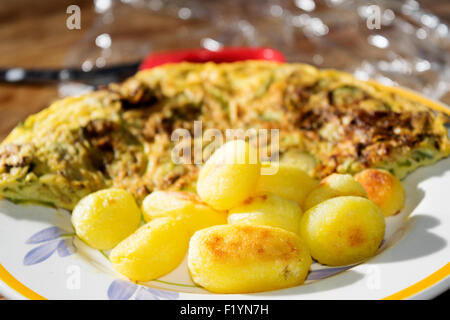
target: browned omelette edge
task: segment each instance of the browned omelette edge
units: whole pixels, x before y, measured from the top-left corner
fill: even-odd
[[[446,106],[443,102],[437,102],[418,93],[410,89],[399,86],[395,86],[395,87],[383,85],[378,82],[371,79],[366,82],[373,85],[379,89],[383,89],[392,93],[398,94],[408,99],[417,101],[426,106],[436,111],[444,113],[448,116],[450,116],[450,107]]]

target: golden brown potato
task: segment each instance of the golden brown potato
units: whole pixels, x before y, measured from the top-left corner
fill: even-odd
[[[328,199],[340,196],[352,196],[367,197],[366,191],[364,189],[361,184],[357,182],[351,175],[347,174],[339,174],[335,173],[328,176],[322,180],[318,186],[309,193],[305,200],[303,209],[307,210],[320,203]]]
[[[229,211],[228,219],[228,223],[233,224],[240,224],[261,225],[277,227],[293,232],[299,235],[300,229],[300,221],[302,214],[300,206],[294,201],[282,198],[274,194],[259,194],[246,200],[243,205],[234,208]]]
[[[214,152],[214,153],[203,166],[200,171],[197,183],[197,192],[201,199],[216,210],[227,210],[240,204],[251,195],[255,188],[260,175],[260,164],[258,159],[256,150],[249,146],[249,144],[242,140],[234,140],[227,143]]]
[[[203,202],[199,198],[196,194],[186,192],[164,191],[155,191],[146,197],[143,202],[142,207],[144,219],[147,222],[156,218],[170,216],[185,221],[187,226],[190,230],[191,235],[198,230],[214,225],[227,223],[227,216],[226,212],[220,212],[213,209],[208,206]]]
[[[355,180],[359,182],[364,188],[368,195],[369,199],[379,206],[385,217],[394,215],[401,211],[404,206],[405,200],[405,191],[400,180],[387,171],[379,169],[367,169],[355,175]]]
[[[201,230],[195,233],[190,242],[188,256],[188,266],[194,282],[213,292],[220,293],[244,293],[266,291],[289,287],[301,284],[306,277],[312,261],[308,249],[296,234],[282,229],[264,226],[236,225],[220,225]]]
[[[124,239],[135,231],[139,226],[141,219],[141,213],[132,195],[125,190],[112,188],[95,192],[81,199],[72,212],[72,223],[78,237],[92,247],[97,249],[104,250],[111,249]]]
[[[366,198],[348,196],[329,199],[312,208],[303,214],[301,225],[301,234],[310,249],[311,254],[314,259],[323,264],[334,266],[352,264],[363,260],[375,254],[381,243],[384,236],[385,228],[385,221],[380,209],[372,202]]]
[[[184,258],[188,249],[189,237],[186,227],[183,221],[167,217],[163,217],[151,221],[141,227],[134,233],[120,243],[112,250],[109,258],[114,268],[120,273],[132,280],[137,281],[149,281],[157,278],[170,272],[178,266]]]
[[[258,182],[257,188],[257,192],[264,193],[272,193],[284,198],[296,201],[299,205],[303,205],[305,197],[318,185],[318,181],[311,177],[298,166],[290,163],[283,163],[280,162],[276,163],[262,163],[262,170],[267,168],[274,169],[275,174],[266,175],[262,174]]]

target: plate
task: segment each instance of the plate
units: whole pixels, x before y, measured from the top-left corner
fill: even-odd
[[[385,238],[376,256],[358,265],[339,267],[324,267],[314,262],[305,285],[281,290],[254,294],[224,295],[212,294],[194,285],[190,279],[185,261],[173,272],[155,281],[139,284],[129,282],[114,271],[107,258],[108,252],[102,252],[89,247],[76,237],[71,225],[69,211],[34,205],[21,205],[0,199],[0,242],[2,246],[0,253],[0,289],[2,294],[11,299],[138,299],[259,299],[398,299],[411,298],[426,299],[435,297],[450,287],[450,218],[447,199],[450,186],[450,157],[428,167],[420,168],[403,180],[407,196],[405,207],[400,214],[386,219],[387,225]]]
[[[340,267],[327,267],[314,262],[304,285],[276,291],[250,294],[212,294],[194,284],[189,276],[186,259],[171,273],[154,281],[138,284],[129,281],[115,271],[110,265],[107,252],[92,249],[76,237],[70,221],[70,213],[65,210],[33,205],[21,205],[0,199],[0,292],[8,298],[15,299],[109,299],[113,300],[212,299],[384,299],[431,299],[450,288],[450,222],[448,192],[450,188],[450,156],[430,166],[420,168],[402,180],[406,193],[406,202],[402,211],[395,216],[386,218],[386,230],[384,239],[376,255],[360,264]],[[376,86],[422,103],[434,109],[442,111],[450,115],[448,107],[430,100],[412,91],[398,87],[388,87],[372,81]]]

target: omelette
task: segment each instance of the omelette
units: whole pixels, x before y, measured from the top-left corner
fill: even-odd
[[[124,82],[81,96],[62,99],[18,125],[0,145],[0,196],[15,201],[32,201],[72,210],[81,198],[95,191],[110,187],[125,188],[139,201],[154,190],[192,190],[201,164],[189,163],[174,163],[171,156],[175,143],[171,138],[172,131],[181,128],[193,133],[195,121],[201,121],[202,129],[214,128],[224,132],[228,129],[279,129],[278,153],[281,161],[296,163],[318,179],[335,172],[354,174],[366,168],[384,168],[401,179],[420,166],[430,164],[449,155],[450,145],[445,124],[449,120],[445,113],[432,109],[426,99],[382,86],[374,82],[360,81],[348,74],[334,70],[320,70],[305,64],[284,64],[262,61],[246,61],[231,63],[188,63],[170,64],[139,72]]]

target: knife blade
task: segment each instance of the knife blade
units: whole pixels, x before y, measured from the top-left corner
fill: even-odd
[[[131,76],[137,72],[141,62],[140,61],[126,64],[114,65],[102,68],[95,68],[88,71],[84,71],[78,68],[44,69],[8,68],[0,68],[0,82],[4,83],[19,84],[54,84],[66,81],[81,82],[96,87],[113,82],[119,82]]]

